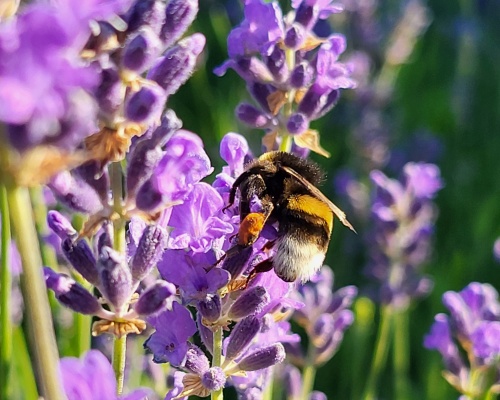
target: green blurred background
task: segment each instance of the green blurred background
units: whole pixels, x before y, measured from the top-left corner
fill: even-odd
[[[440,298],[446,290],[460,290],[471,281],[488,282],[500,288],[500,265],[494,260],[492,252],[493,243],[500,233],[500,0],[431,0],[426,3],[430,24],[417,41],[409,60],[398,71],[391,100],[382,109],[389,127],[389,147],[403,147],[416,132],[427,131],[442,142],[442,154],[437,163],[441,169],[445,187],[439,193],[436,201],[439,209],[433,255],[424,271],[434,279],[435,288],[429,297],[414,304],[410,313],[411,369],[410,383],[414,399],[453,399],[459,396],[441,377],[442,364],[439,355],[422,347],[423,336],[428,332],[435,314],[444,311]],[[231,10],[233,24],[241,21],[241,6],[237,0],[227,1],[200,1],[200,13],[192,29],[207,35],[207,47],[197,72],[169,103],[184,122],[184,127],[201,135],[217,172],[222,163],[218,153],[218,143],[223,135],[230,131],[242,133],[247,137],[255,154],[259,154],[262,133],[242,125],[234,116],[234,108],[241,101],[250,100],[243,81],[231,70],[222,78],[214,76],[212,69],[226,59],[226,37],[232,25],[227,11]],[[318,372],[315,388],[324,392],[332,399],[354,399],[366,380],[379,316],[375,311],[375,320],[366,324],[368,335],[366,342],[359,342],[356,323],[347,334],[338,354]],[[344,91],[340,102],[330,113],[312,126],[322,133],[322,145],[333,154],[330,160],[312,155],[326,170],[332,179],[339,168],[355,165],[352,131],[357,122],[355,94]],[[357,223],[358,237],[353,239],[347,229],[336,229],[326,262],[335,270],[336,287],[355,284],[363,291],[366,280],[362,274],[366,250],[362,241],[365,225]],[[386,0],[378,2],[375,18],[385,34],[393,28],[406,2]],[[348,42],[347,55],[362,46],[349,36],[349,12],[343,17],[336,16],[330,21],[334,31],[346,34]],[[393,399],[391,355],[380,385],[381,398]],[[334,192],[333,180],[329,178],[322,190],[331,198],[343,203]],[[358,304],[358,309],[369,314],[370,310]],[[381,39],[377,44],[382,50],[386,43]],[[282,2],[284,11],[290,6]],[[359,177],[368,182],[367,175]]]

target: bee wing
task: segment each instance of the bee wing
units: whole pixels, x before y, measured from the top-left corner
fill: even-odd
[[[303,184],[313,195],[327,204],[335,215],[337,216],[342,223],[354,232],[357,233],[349,221],[347,220],[346,215],[341,209],[332,202],[317,188],[293,169],[289,167],[285,166],[280,166],[280,168],[295,178]]]

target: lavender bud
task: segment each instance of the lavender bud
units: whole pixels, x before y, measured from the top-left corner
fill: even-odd
[[[314,391],[310,393],[309,400],[328,400],[327,395],[326,397],[325,393],[318,391]]]
[[[299,24],[294,23],[288,30],[285,35],[285,39],[284,40],[285,46],[291,49],[296,49],[301,46],[304,41],[306,37],[306,32],[303,26]]]
[[[354,299],[357,295],[358,291],[357,287],[353,286],[346,286],[336,291],[333,295],[331,301],[329,305],[324,312],[329,313],[334,313],[338,310],[344,309],[350,307],[352,304]]]
[[[290,116],[287,122],[287,129],[290,134],[300,134],[306,131],[309,127],[309,121],[303,114],[299,113],[295,113]]]
[[[158,281],[142,292],[137,302],[134,306],[134,310],[140,315],[146,316],[154,314],[160,311],[168,305],[168,301],[176,292],[176,287],[171,283],[164,281]]]
[[[284,347],[280,342],[275,344],[259,350],[244,358],[238,363],[240,370],[247,371],[254,371],[270,367],[277,364],[282,362],[286,356]]]
[[[140,191],[136,198],[136,204],[138,209],[145,211],[152,211],[156,210],[162,204],[163,200],[163,196],[161,192],[155,187],[151,180],[147,180],[144,184],[140,186]]]
[[[274,89],[269,85],[258,82],[252,82],[248,84],[248,90],[251,94],[253,98],[257,101],[264,111],[270,113],[271,111],[269,107],[268,99],[269,95],[273,93]]]
[[[261,312],[265,305],[269,304],[270,298],[268,292],[263,286],[255,286],[243,292],[234,303],[231,307],[228,313],[228,318],[232,320],[237,320]]]
[[[89,315],[94,315],[99,313],[102,308],[97,299],[91,295],[88,291],[68,276],[54,272],[50,268],[44,267],[44,277],[48,288],[54,291],[56,297],[62,304],[79,313]]]
[[[308,4],[310,2],[302,1],[296,11],[295,18],[295,22],[300,24],[308,29],[312,28],[316,22],[317,18],[317,12],[314,11],[319,7]]]
[[[177,131],[182,128],[182,122],[177,116],[173,110],[167,109],[164,113],[162,117],[160,126],[155,129],[152,135],[152,139],[156,142],[158,146],[164,146],[173,134]]]
[[[164,57],[160,58],[150,70],[147,76],[147,78],[156,82],[165,90],[167,97],[176,92],[179,88],[190,76],[194,69],[197,57],[203,50],[205,43],[205,37],[201,34],[197,33],[182,40],[167,52]]]
[[[198,0],[171,0],[167,3],[165,21],[161,30],[160,37],[163,42],[165,47],[169,47],[183,35],[194,20],[198,11]]]
[[[252,342],[254,338],[261,329],[261,324],[260,319],[252,316],[243,319],[235,325],[228,339],[228,343],[226,348],[225,355],[226,359],[233,360],[246,350]]]
[[[317,84],[313,84],[308,90],[299,104],[298,111],[306,115],[311,121],[319,118],[329,111],[336,103],[339,97],[339,90],[333,90],[325,93],[324,89],[318,87]]]
[[[275,46],[272,52],[269,57],[266,57],[266,63],[267,67],[272,74],[276,82],[283,82],[287,79],[289,71],[286,62],[285,53],[279,46]]]
[[[73,238],[77,236],[77,231],[73,227],[69,221],[61,214],[58,211],[52,210],[48,212],[47,221],[48,225],[53,232],[63,240],[69,237]]]
[[[264,128],[269,124],[270,120],[267,115],[255,107],[246,103],[242,103],[237,106],[236,110],[236,114],[239,119],[243,122],[253,127],[260,128]]]
[[[145,26],[149,26],[157,34],[159,33],[164,22],[165,18],[165,2],[158,0],[136,0],[124,18],[128,25],[127,30],[128,33],[134,32]]]
[[[238,250],[233,253],[228,251],[227,255],[222,264],[222,269],[228,271],[231,275],[231,279],[234,280],[238,278],[246,269],[247,263],[251,256],[253,252],[252,246],[246,246],[246,247],[237,245],[239,246],[234,247]]]
[[[197,307],[204,320],[210,323],[214,323],[220,318],[221,314],[221,301],[219,295],[213,296],[207,296],[207,298],[202,301],[198,301]]]
[[[85,181],[99,196],[102,202],[104,203],[108,200],[109,190],[110,188],[109,175],[106,169],[103,170],[98,162],[93,160],[85,163],[78,167],[74,169],[75,174]]]
[[[291,86],[298,89],[307,87],[312,82],[314,75],[314,70],[308,62],[304,61],[296,66],[292,72],[290,78],[290,82]]]
[[[109,67],[111,68],[106,68],[101,71],[101,82],[95,91],[95,97],[98,104],[100,114],[111,116],[119,109],[123,101],[124,87],[117,68],[115,67]]]
[[[132,288],[132,279],[130,271],[126,263],[121,254],[106,246],[102,248],[97,264],[100,275],[100,288],[103,295],[115,309],[120,309],[130,297]]]
[[[201,349],[197,346],[191,343],[188,343],[188,349],[186,355],[185,367],[191,372],[196,374],[200,376],[211,367],[208,359]]]
[[[132,122],[145,123],[159,119],[166,100],[166,95],[163,89],[156,85],[152,85],[150,86],[144,86],[128,98],[125,105],[125,117]]]
[[[150,272],[162,255],[166,246],[168,235],[165,229],[159,225],[153,224],[146,227],[137,246],[137,250],[132,260],[130,269],[134,283],[143,280]]]
[[[77,180],[71,175],[69,171],[63,171],[52,178],[48,185],[53,192],[56,198],[62,203],[74,210],[85,213],[92,214],[102,209],[102,205],[101,200],[97,193],[85,182],[81,180]]]
[[[197,313],[197,325],[200,336],[201,339],[207,350],[211,353],[213,353],[213,332],[207,327],[202,323],[202,318],[201,313]]]
[[[102,229],[97,239],[97,254],[100,254],[103,247],[106,246],[112,248],[113,246],[113,237],[112,224],[109,222],[107,222],[103,224]]]
[[[206,371],[203,375],[201,379],[204,387],[211,391],[219,390],[223,388],[226,382],[226,377],[223,371],[220,367],[213,367]]]
[[[316,347],[320,348],[324,346],[334,333],[334,320],[332,315],[328,314],[322,314],[315,322],[310,333],[311,339]]]
[[[125,68],[140,73],[144,72],[153,62],[159,55],[162,49],[162,42],[149,26],[144,27],[134,35],[129,38],[123,50],[122,63]]]
[[[233,66],[236,71],[241,77],[247,81],[270,82],[274,80],[270,70],[268,68],[261,60],[255,57],[237,59]]]
[[[97,285],[99,281],[99,277],[95,258],[90,247],[84,239],[74,242],[69,238],[65,238],[61,244],[62,252],[75,270],[81,274],[83,278],[93,285]]]

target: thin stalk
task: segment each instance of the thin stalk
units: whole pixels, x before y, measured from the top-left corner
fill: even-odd
[[[213,352],[212,367],[220,367],[222,364],[222,346],[223,336],[222,327],[218,326],[214,332],[213,337]],[[219,389],[219,390],[211,392],[211,400],[223,400],[223,388]]]
[[[13,385],[14,389],[14,393],[12,393],[12,398],[17,399],[35,399],[39,398],[38,395],[35,378],[33,369],[23,330],[20,326],[13,328],[13,344],[16,351],[16,357],[13,358],[13,371],[12,376],[14,383]]]
[[[376,398],[377,386],[382,370],[386,363],[391,332],[391,310],[387,307],[382,307],[381,314],[381,319],[377,336],[374,354],[365,389],[363,397],[364,400],[373,400]]]
[[[7,192],[3,184],[0,188],[1,233],[1,263],[0,300],[0,327],[1,331],[0,344],[0,398],[7,399],[10,393],[10,381],[9,377],[12,363],[12,332],[13,328],[10,313],[12,278],[10,266],[10,258],[9,249],[11,236],[9,211],[7,197]]]
[[[30,188],[30,194],[33,210],[36,230],[39,236],[40,248],[43,265],[48,266],[58,272],[58,264],[56,254],[52,246],[43,240],[43,236],[49,233],[46,219],[47,217],[47,207],[43,198],[43,192],[41,187]]]
[[[7,188],[7,195],[12,223],[16,236],[18,249],[22,259],[23,271],[20,278],[27,319],[30,330],[30,346],[34,351],[34,359],[40,384],[41,393],[45,398],[53,400],[63,399],[58,373],[58,364],[59,360],[49,303],[42,271],[42,261],[39,251],[39,245],[33,217],[29,193],[26,188],[12,186]]]
[[[112,363],[117,383],[117,394],[120,395],[122,394],[124,383],[124,375],[126,356],[126,340],[128,336],[124,335],[120,337],[114,337],[113,348],[113,356]]]
[[[409,384],[408,380],[409,366],[409,319],[408,310],[403,310],[394,313],[393,318],[393,355],[394,367],[395,389],[395,398],[400,399],[404,399],[409,398]]]
[[[115,162],[110,165],[110,170],[111,186],[113,198],[113,209],[120,216],[113,221],[114,241],[114,249],[124,255],[126,251],[125,228],[125,222],[122,217],[123,211],[123,173],[121,165],[119,162]],[[119,337],[114,336],[113,356],[113,367],[117,383],[117,392],[119,396],[123,390],[125,369],[126,351],[126,342],[127,336],[125,335]]]
[[[282,139],[279,148],[280,151],[289,152],[291,151],[293,142],[293,138],[286,129],[282,129],[281,135]],[[293,112],[293,103],[295,95],[295,90],[288,91],[288,98],[286,103],[284,104],[283,111],[285,117],[289,117]],[[295,52],[291,49],[287,49],[285,52],[285,59],[288,69],[291,71],[295,68]]]
[[[85,353],[90,349],[91,339],[91,327],[92,317],[88,315],[84,315],[79,313],[75,313],[73,323],[74,321],[74,330],[75,338],[73,342],[75,345],[76,356],[79,357]]]
[[[309,398],[309,396],[314,386],[314,382],[316,373],[316,367],[314,364],[314,360],[316,356],[316,349],[311,340],[308,347],[306,362],[302,372],[302,392],[301,399],[305,399]]]

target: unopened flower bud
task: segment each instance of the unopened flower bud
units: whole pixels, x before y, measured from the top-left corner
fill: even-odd
[[[291,49],[296,49],[301,46],[304,41],[306,37],[306,32],[303,26],[299,24],[295,23],[287,30],[284,41],[285,46]]]
[[[158,35],[165,20],[165,3],[160,0],[136,0],[129,10],[127,14],[124,18],[127,25],[127,32],[129,33],[137,31],[144,26],[149,26]]]
[[[270,300],[267,290],[262,286],[256,286],[248,289],[241,294],[231,307],[228,313],[228,317],[232,320],[238,320],[245,317],[259,313]]]
[[[210,353],[213,353],[213,334],[212,330],[205,326],[202,322],[202,318],[201,313],[197,313],[197,325],[201,340]]]
[[[214,323],[220,318],[221,314],[221,303],[220,298],[217,294],[213,296],[209,296],[205,299],[198,302],[197,307],[204,320],[210,323]]]
[[[184,34],[195,18],[198,11],[198,0],[170,0],[168,3],[166,8],[165,21],[161,29],[160,37],[163,42],[165,47],[168,48]]]
[[[253,98],[258,102],[262,109],[266,112],[271,112],[268,101],[269,95],[271,95],[274,91],[270,85],[258,82],[252,82],[248,84],[248,89]]]
[[[238,364],[239,369],[245,371],[254,371],[264,369],[280,363],[284,360],[286,355],[284,347],[280,342],[275,344],[261,349],[242,359]]]
[[[286,62],[285,52],[279,46],[275,46],[272,52],[266,59],[266,65],[269,70],[272,74],[276,82],[283,82],[287,79],[289,71]]]
[[[202,383],[204,387],[211,391],[215,391],[219,390],[223,388],[226,382],[226,377],[223,370],[219,367],[213,367],[208,370],[202,375]]]
[[[63,171],[52,178],[48,185],[58,200],[73,210],[85,213],[92,214],[102,209],[102,205],[101,200],[97,193],[85,182],[82,180],[74,178],[69,171]]]
[[[308,87],[312,80],[314,76],[314,70],[308,61],[304,61],[296,66],[293,70],[290,77],[290,82],[291,86],[298,89],[300,88],[304,88]]]
[[[113,246],[113,236],[112,223],[108,222],[107,222],[103,224],[102,229],[97,239],[97,254],[101,253],[103,247],[106,246],[112,248]]]
[[[302,379],[301,374],[297,367],[292,365],[288,365],[285,367],[283,379],[284,387],[287,398],[296,399],[300,398],[302,390]]]
[[[179,88],[189,77],[193,71],[196,63],[197,58],[204,48],[206,39],[202,34],[196,33],[182,40],[175,46],[168,51],[163,57],[158,60],[148,73],[147,78],[156,82],[165,90],[167,97],[176,92]]]
[[[260,319],[250,316],[239,321],[234,327],[228,339],[225,355],[226,359],[233,360],[246,350],[252,342],[254,338],[261,329],[261,324]]]
[[[125,117],[129,120],[134,122],[145,123],[159,119],[166,100],[166,95],[163,89],[156,85],[150,85],[142,87],[128,98],[125,105]]]
[[[231,275],[231,279],[234,280],[238,278],[245,270],[248,262],[253,252],[252,246],[240,246],[238,245],[228,251],[227,255],[222,264],[222,269],[228,271]],[[235,249],[234,253],[230,250]]]
[[[115,66],[108,68],[104,68],[101,72],[101,82],[95,91],[95,95],[99,108],[99,112],[104,116],[110,118],[119,109],[123,102],[124,91],[125,89],[118,70]]]
[[[312,328],[310,333],[312,341],[316,347],[320,348],[324,346],[329,338],[333,335],[334,331],[334,317],[330,314],[322,314],[315,322]]]
[[[154,61],[160,53],[162,49],[162,42],[149,26],[144,27],[134,35],[130,37],[128,41],[127,41],[123,50],[122,62],[124,67],[135,72],[140,73],[144,72]]]
[[[313,27],[317,20],[318,15],[317,10],[320,8],[314,5],[310,5],[310,2],[302,1],[296,11],[295,16],[295,22],[301,24],[304,28],[310,29]]]
[[[91,295],[88,291],[75,281],[66,275],[56,273],[49,268],[45,267],[44,270],[44,275],[47,287],[54,291],[56,297],[62,304],[79,313],[89,315],[94,315],[99,313],[102,308],[97,299]]]
[[[339,90],[330,90],[326,88],[321,88],[318,84],[314,83],[308,90],[299,104],[298,111],[306,115],[311,120],[318,119],[331,109],[336,103],[339,97]]]
[[[244,79],[248,81],[254,81],[266,83],[274,80],[270,70],[261,60],[255,57],[247,57],[238,59],[235,63],[228,64],[233,67],[238,74]]]
[[[107,169],[102,169],[99,163],[95,160],[91,160],[74,169],[75,174],[85,181],[99,196],[102,202],[105,203],[108,199],[110,187],[109,176]]]
[[[134,310],[140,315],[145,316],[151,315],[156,313],[168,306],[168,300],[176,293],[176,289],[174,285],[165,281],[158,281],[143,291],[140,296],[137,302],[134,306]]]
[[[191,343],[188,343],[188,349],[186,355],[185,368],[191,372],[200,376],[211,367],[208,359],[201,349],[197,346]]]
[[[243,122],[253,127],[260,128],[264,128],[269,124],[270,120],[268,116],[254,106],[247,103],[242,103],[237,106],[236,110],[236,114],[239,119]]]
[[[309,120],[303,115],[305,114],[297,113],[293,113],[289,118],[287,122],[287,129],[290,134],[300,134],[306,131],[309,127]]]
[[[77,231],[73,227],[70,222],[70,221],[57,211],[52,210],[48,212],[47,219],[47,223],[50,229],[58,236],[63,240],[69,237],[77,237]]]
[[[120,309],[130,297],[132,288],[132,277],[127,264],[121,255],[121,254],[106,246],[102,248],[97,264],[100,277],[100,288],[104,296],[115,309]]]
[[[99,277],[95,258],[90,247],[84,238],[75,242],[71,238],[67,238],[62,241],[61,246],[63,253],[67,259],[77,272],[81,274],[83,278],[93,285],[97,285],[99,281]]]
[[[137,250],[132,260],[130,269],[134,283],[143,280],[150,272],[162,255],[166,246],[168,235],[165,229],[159,225],[155,224],[147,226],[144,230],[140,240],[137,246]]]

